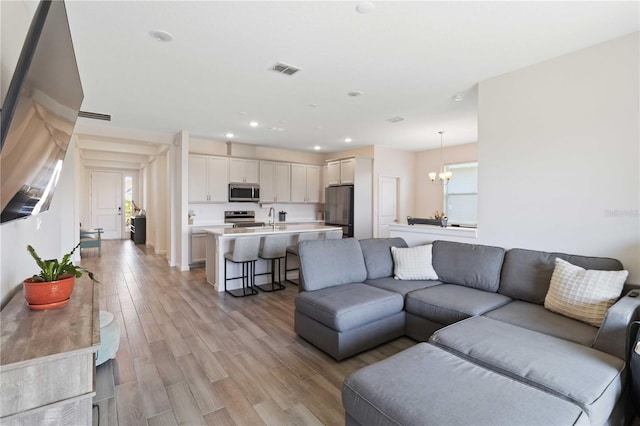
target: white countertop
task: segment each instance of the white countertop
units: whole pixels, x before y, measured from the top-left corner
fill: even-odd
[[[251,228],[206,228],[202,230],[205,232],[221,238],[231,238],[246,235],[251,235],[255,236],[275,234],[299,233],[310,232],[323,232],[335,230],[343,231],[341,227],[309,224],[294,224],[282,223],[276,225],[274,230],[271,226]]]
[[[450,226],[444,228],[439,226],[431,225],[422,225],[394,224],[390,224],[388,228],[392,231],[406,232],[437,235],[443,235],[462,238],[471,238],[475,239],[477,236],[477,229],[475,228],[454,227]]]
[[[195,221],[187,226],[192,227],[216,227],[233,226],[233,223],[226,223],[223,221],[210,220],[212,221],[205,220],[201,222]],[[307,219],[287,219],[286,222],[277,222],[277,224],[312,224],[316,223],[319,224],[323,224],[325,220]],[[256,218],[255,220],[258,222],[267,222],[270,220],[267,218]]]

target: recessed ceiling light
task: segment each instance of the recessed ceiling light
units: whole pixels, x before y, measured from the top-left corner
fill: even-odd
[[[249,125],[252,127],[256,127],[259,126],[259,123],[255,121],[251,121],[250,123],[249,121]]]
[[[235,135],[232,133],[226,133],[225,137],[226,136],[228,138],[233,138]]]
[[[350,138],[346,138],[345,137],[344,142],[348,143],[352,142],[352,139]]]
[[[454,97],[454,101],[459,102],[463,100],[464,98],[464,94],[462,93],[457,93]]]
[[[318,104],[312,103],[308,105],[310,107],[315,108],[319,105]]]
[[[173,40],[174,38],[169,32],[162,30],[153,30],[148,34],[155,40],[161,42],[169,42]]]
[[[353,97],[357,97],[363,95],[363,92],[359,91],[351,91],[353,92],[348,92],[348,96]]]
[[[239,115],[247,115],[247,112],[243,111],[238,112]]]
[[[315,147],[314,145],[314,150],[316,150],[316,151],[321,149],[321,147],[317,145]]]
[[[375,9],[375,5],[370,1],[362,1],[357,4],[356,8],[356,12],[364,14],[369,13]]]

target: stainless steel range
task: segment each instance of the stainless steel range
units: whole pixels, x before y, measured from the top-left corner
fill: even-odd
[[[263,222],[255,222],[255,211],[225,211],[225,216],[224,223],[232,223],[234,227],[254,227],[263,226],[266,224]]]

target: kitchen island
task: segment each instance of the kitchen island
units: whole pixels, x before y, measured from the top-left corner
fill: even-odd
[[[204,228],[203,230],[206,234],[206,259],[205,263],[207,282],[215,287],[218,292],[224,291],[224,254],[233,250],[234,241],[240,238],[260,236],[264,237],[275,234],[279,235],[284,234],[289,237],[288,245],[296,244],[298,235],[302,233],[316,232],[323,236],[328,232],[342,232],[342,227],[308,224],[295,224],[279,223],[274,226],[267,226],[251,228]],[[256,264],[256,274],[267,272],[269,262],[260,258]],[[240,276],[240,266],[229,262],[227,266],[229,276]],[[269,281],[270,275],[257,275],[255,284],[263,284]],[[241,280],[227,282],[227,289],[233,289],[241,288]],[[297,266],[297,257],[293,262],[289,269]],[[284,261],[281,265],[284,269]]]

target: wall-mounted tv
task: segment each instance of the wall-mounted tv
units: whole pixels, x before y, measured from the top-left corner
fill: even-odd
[[[64,2],[42,0],[38,6],[28,32],[0,112],[0,193],[1,223],[37,214],[48,210],[56,185],[84,95],[81,84]]]

